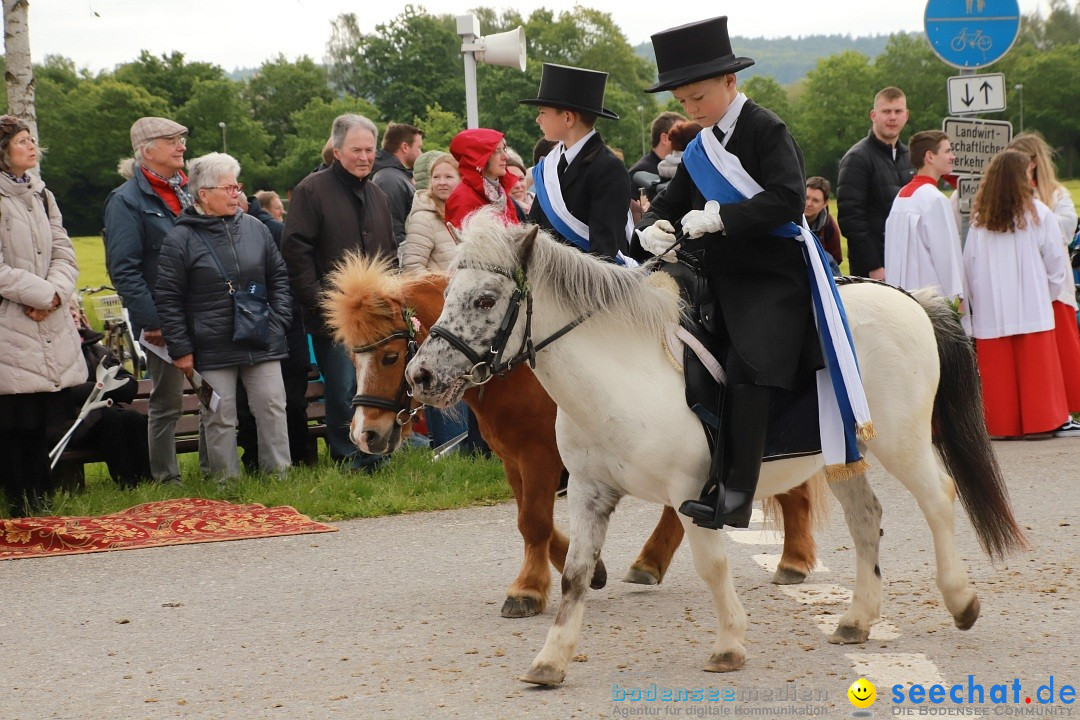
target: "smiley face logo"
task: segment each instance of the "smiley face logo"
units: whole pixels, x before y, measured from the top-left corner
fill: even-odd
[[[874,685],[863,677],[852,683],[848,690],[848,698],[852,705],[859,709],[867,708],[875,702],[876,698],[876,689]]]

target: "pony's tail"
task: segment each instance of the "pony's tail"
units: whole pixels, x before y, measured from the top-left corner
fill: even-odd
[[[955,312],[941,296],[929,291],[919,291],[913,295],[930,318],[935,335],[940,365],[940,380],[934,404],[934,444],[947,470],[954,480],[961,502],[972,523],[981,545],[992,559],[1002,559],[1011,552],[1028,548],[1028,541],[1013,516],[1006,486],[986,429],[981,385],[974,347],[965,333]]]

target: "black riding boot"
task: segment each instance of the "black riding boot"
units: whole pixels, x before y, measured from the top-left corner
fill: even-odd
[[[720,529],[725,525],[741,528],[748,527],[763,454],[770,403],[771,388],[751,385],[735,385],[726,389],[721,416],[721,441],[717,442],[709,479],[704,488],[700,500],[687,500],[678,511],[692,518],[695,525],[712,529]]]

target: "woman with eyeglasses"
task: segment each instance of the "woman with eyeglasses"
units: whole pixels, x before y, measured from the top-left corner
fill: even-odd
[[[446,221],[460,229],[465,218],[474,211],[489,204],[499,209],[507,223],[516,224],[525,220],[525,216],[509,194],[518,178],[508,172],[506,143],[503,132],[485,128],[471,128],[458,133],[450,143],[450,152],[457,161],[461,181],[446,201],[445,215]]]
[[[72,414],[69,389],[84,380],[80,340],[63,307],[75,289],[78,272],[73,245],[64,228],[56,201],[37,175],[31,174],[42,155],[26,124],[12,115],[0,116],[0,483],[8,504],[7,511],[31,516],[43,507],[49,487],[48,428],[60,425]]]
[[[211,153],[189,161],[188,187],[196,203],[179,215],[175,228],[166,236],[161,252],[155,295],[166,347],[176,367],[187,376],[195,368],[222,398],[217,410],[201,409],[211,474],[221,481],[238,477],[236,386],[238,376],[247,390],[248,403],[257,423],[260,470],[269,473],[284,473],[291,463],[286,425],[285,398],[280,361],[287,357],[286,331],[291,321],[291,301],[286,266],[266,226],[240,209],[239,198],[244,187],[236,181],[241,169],[237,160],[223,153]],[[233,293],[249,293],[266,299],[270,309],[269,336],[266,342],[234,339],[237,318]]]

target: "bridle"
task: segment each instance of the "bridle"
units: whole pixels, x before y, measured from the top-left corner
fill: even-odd
[[[520,266],[511,271],[501,267],[483,265],[479,266],[458,267],[460,269],[478,269],[498,274],[514,282],[516,286],[501,322],[485,353],[479,353],[460,337],[449,330],[437,324],[430,327],[429,337],[441,337],[466,356],[473,365],[467,373],[462,374],[460,378],[475,385],[484,385],[494,377],[507,374],[523,361],[527,361],[531,367],[535,369],[537,353],[588,319],[589,313],[576,319],[540,342],[533,344],[531,323],[533,308],[533,297],[524,266]],[[522,303],[525,303],[525,328],[521,343],[516,353],[504,360],[510,336],[519,317]]]
[[[392,400],[377,396],[356,394],[351,401],[351,407],[372,407],[395,412],[395,426],[390,443],[395,444],[403,426],[412,420],[419,410],[421,406],[414,407],[412,393],[404,371],[396,396]],[[412,360],[419,348],[416,340],[415,311],[411,308],[402,308],[402,315],[406,328],[394,332],[380,339],[364,345],[354,347],[350,350],[355,354],[370,352],[390,342],[401,340],[406,341],[406,351],[405,364]]]

